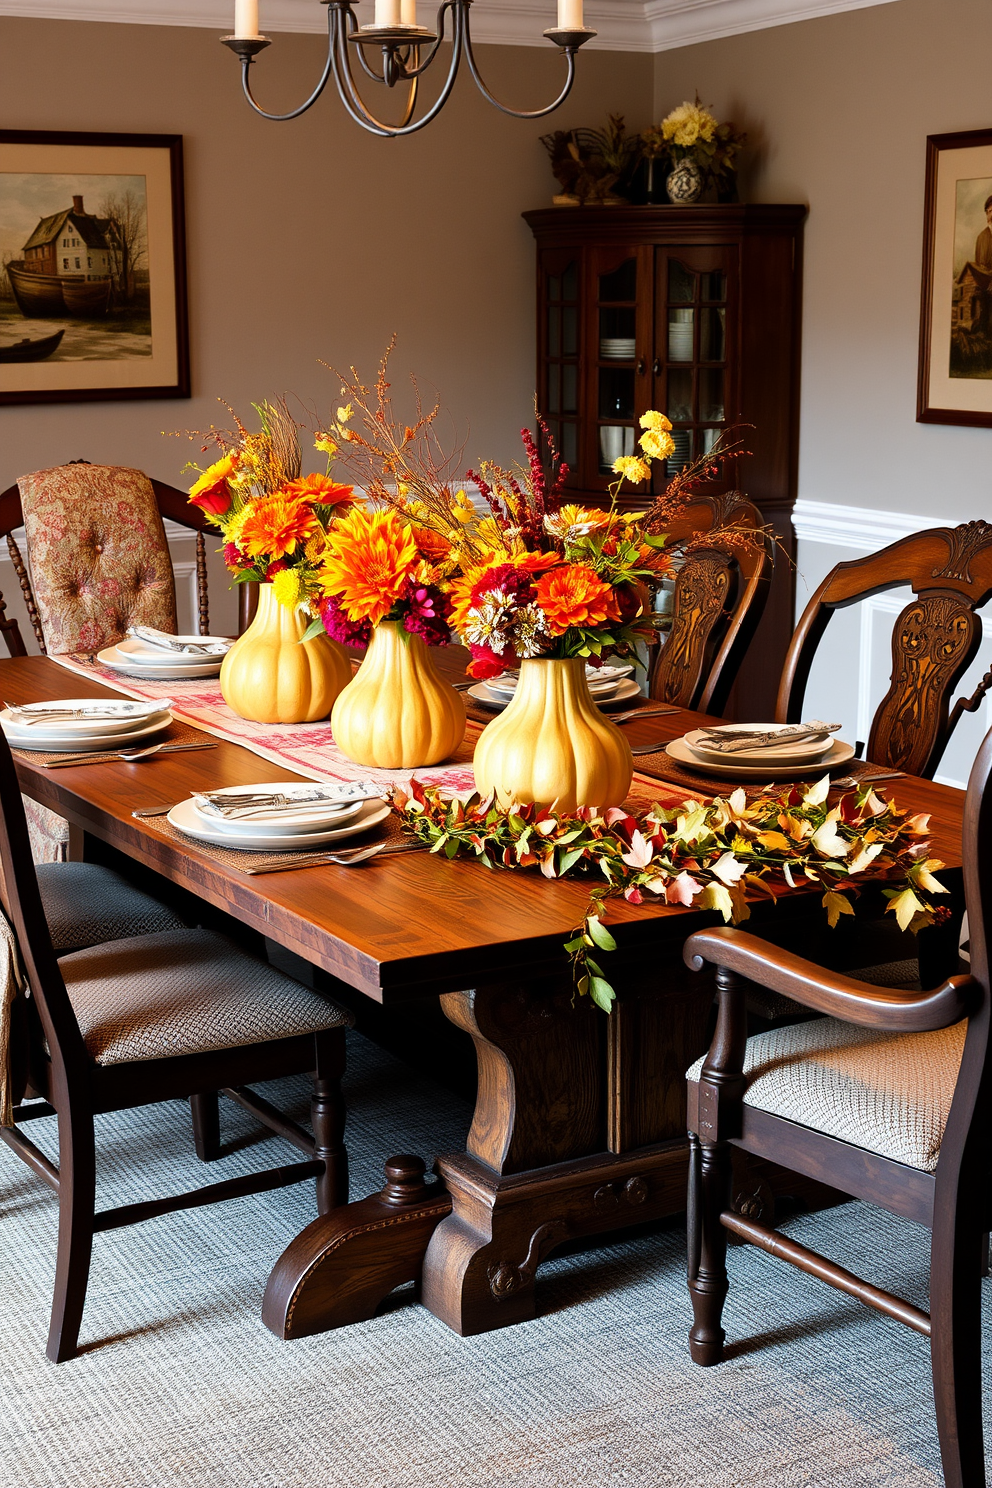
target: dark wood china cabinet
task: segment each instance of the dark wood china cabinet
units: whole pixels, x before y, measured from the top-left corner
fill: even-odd
[[[739,487],[756,504],[782,544],[767,610],[740,676],[736,716],[772,719],[777,680],[793,625],[795,539],[791,519],[797,476],[803,205],[695,204],[686,206],[546,209],[524,214],[538,242],[538,383],[540,408],[571,471],[569,484],[577,500],[600,503],[606,498],[616,457],[636,452],[640,415],[653,407],[671,418],[677,451],[669,461],[655,465],[655,490],[697,455],[712,448],[723,429],[739,425],[748,454],[723,465],[719,477],[699,488],[714,493]],[[625,506],[641,507],[647,487],[627,488]]]

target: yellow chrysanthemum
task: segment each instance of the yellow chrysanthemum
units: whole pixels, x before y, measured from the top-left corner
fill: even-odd
[[[615,473],[635,484],[643,482],[650,478],[650,467],[646,461],[636,456],[621,456],[614,463],[612,468]]]
[[[673,428],[671,421],[661,412],[654,410],[649,410],[640,417],[640,425],[642,429],[668,432]]]
[[[241,536],[244,525],[251,511],[251,503],[241,506],[223,525],[222,530],[225,538],[228,542],[240,545]]]
[[[686,101],[668,115],[662,122],[662,131],[664,139],[684,148],[692,147],[700,139],[706,142],[712,142],[718,126],[715,117],[697,104]]]
[[[370,512],[355,507],[348,515],[336,523],[329,536],[320,581],[324,594],[338,597],[348,618],[353,621],[368,619],[375,625],[385,617],[398,599],[419,556],[412,530],[393,510]]]
[[[303,590],[302,575],[300,570],[293,568],[287,568],[276,573],[273,577],[272,582],[274,595],[278,602],[288,609],[295,610],[300,604],[303,597]]]
[[[666,459],[675,452],[675,441],[670,433],[660,430],[649,429],[641,436],[639,443],[642,450],[649,458]]]

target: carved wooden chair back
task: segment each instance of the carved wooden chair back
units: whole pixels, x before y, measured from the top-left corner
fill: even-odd
[[[983,629],[977,612],[992,596],[992,525],[980,520],[952,528],[935,528],[910,535],[869,556],[837,564],[812,597],[795,631],[785,662],[777,704],[777,721],[794,723],[802,719],[806,686],[816,650],[833,613],[878,593],[909,585],[915,596],[896,620],[892,635],[892,670],[889,688],[875,712],[867,745],[867,757],[876,763],[899,768],[921,777],[932,777],[961,713],[975,710],[992,682],[992,670],[985,675],[973,695],[950,708],[951,693],[977,653]]]
[[[37,644],[44,655],[51,651],[50,636],[46,636],[32,581],[33,570],[37,581],[37,554],[29,551],[27,564],[14,534],[25,524],[20,487],[16,484],[0,494],[0,536],[5,538]],[[206,533],[209,528],[203,513],[189,505],[186,493],[157,480],[150,480],[149,484],[160,516],[196,532],[195,562],[198,623],[200,634],[209,632],[209,616],[206,557]],[[7,615],[3,597],[0,593],[0,629],[9,654],[14,657],[28,654],[16,619]],[[140,533],[129,557],[130,581],[136,590],[140,588],[139,564],[141,556]],[[128,529],[128,536],[132,543],[136,541],[134,527],[127,519],[125,494],[122,490],[120,520]],[[55,593],[61,588],[68,597],[72,594],[74,574],[55,579]],[[115,625],[109,618],[101,627],[105,637],[99,644],[111,644]],[[114,467],[93,467],[108,485],[113,483]],[[44,474],[58,475],[89,463],[78,461]],[[103,543],[95,543],[92,560],[94,567],[103,557]],[[114,537],[114,517],[107,516],[107,531],[110,538]],[[121,477],[139,477],[139,472],[120,470]],[[54,649],[78,649],[74,644],[68,644]],[[77,579],[80,583],[90,575],[80,572]],[[174,614],[174,588],[171,597],[171,610]]]
[[[718,1021],[709,1053],[689,1073],[690,1184],[688,1221],[690,1290],[695,1318],[689,1341],[695,1362],[709,1366],[723,1359],[722,1311],[728,1287],[725,1252],[728,1231],[930,1337],[939,1439],[947,1488],[978,1488],[986,1483],[982,1437],[981,1294],[992,1208],[988,1177],[992,1160],[992,1074],[988,937],[992,911],[992,731],[973,764],[966,801],[963,840],[964,887],[970,926],[971,975],[950,977],[931,992],[872,985],[837,974],[737,930],[700,931],[686,942],[685,959],[692,968],[716,967]],[[784,1166],[931,1229],[930,1314],[856,1276],[732,1207],[731,1147]],[[745,1001],[749,982],[776,992],[828,1016],[747,1039]]]
[[[671,627],[657,655],[651,674],[650,697],[716,715],[722,714],[741,663],[764,611],[773,563],[773,552],[759,510],[738,491],[696,498],[666,529],[674,542],[705,534],[705,543],[689,552],[675,582]],[[720,529],[753,529],[753,538],[745,543]]]

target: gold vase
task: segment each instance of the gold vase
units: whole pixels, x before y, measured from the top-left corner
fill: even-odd
[[[420,637],[404,631],[398,621],[383,621],[374,629],[368,651],[356,676],[338,696],[330,720],[336,744],[355,763],[381,768],[409,769],[436,764],[450,756],[464,738],[466,719],[464,702],[456,690],[438,676],[430,652]]]
[[[249,627],[226,655],[220,673],[220,687],[226,702],[240,717],[264,723],[292,723],[316,721],[327,717],[337,696],[352,678],[351,665],[346,649],[323,634],[305,642],[301,640],[310,622],[305,615],[278,603],[271,584],[260,584],[257,612]]]
[[[534,659],[521,661],[519,682],[510,704],[484,731],[475,749],[474,768],[477,787],[483,796],[494,792],[501,806],[534,802],[549,807],[554,801],[562,811],[573,811],[579,804],[603,808],[621,804],[628,794],[633,774],[633,762],[629,746],[619,729],[597,708],[588,689],[584,659]]]

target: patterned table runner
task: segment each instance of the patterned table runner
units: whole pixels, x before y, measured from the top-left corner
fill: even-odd
[[[50,658],[68,670],[133,698],[144,700],[172,699],[175,717],[213,735],[242,746],[273,763],[290,768],[306,778],[327,783],[369,778],[386,787],[405,784],[413,774],[424,785],[436,785],[455,792],[474,791],[474,777],[471,766],[475,745],[485,725],[473,705],[467,720],[466,736],[450,763],[408,771],[376,770],[351,762],[335,744],[329,721],[293,725],[263,724],[239,718],[224,701],[217,678],[162,681],[121,675],[78,653]],[[686,794],[680,783],[668,787],[651,773],[637,772],[628,804],[641,806],[660,800],[669,805],[683,800]],[[699,796],[699,787],[695,787],[692,795]]]

